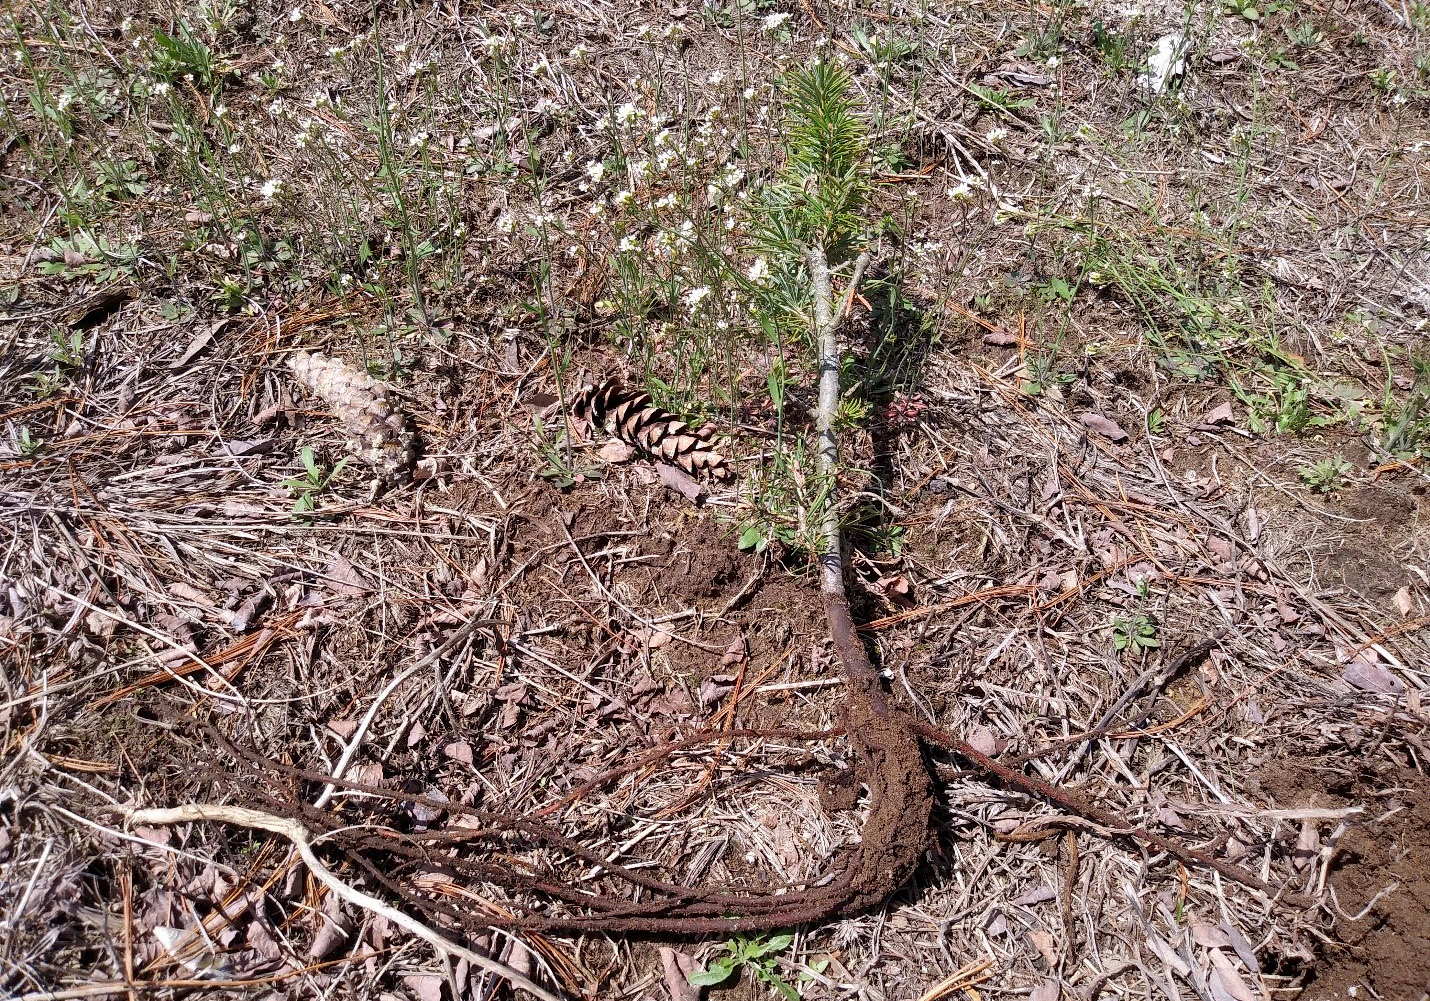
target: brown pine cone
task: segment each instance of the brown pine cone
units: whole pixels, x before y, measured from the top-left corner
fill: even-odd
[[[407,429],[403,413],[393,400],[386,385],[374,379],[364,371],[320,352],[299,351],[288,358],[287,364],[300,384],[323,400],[354,437],[348,446],[360,461],[374,468],[383,482],[389,485],[399,483],[410,475],[415,456],[415,438]]]
[[[728,479],[734,475],[726,458],[711,447],[712,426],[708,424],[694,431],[688,424],[654,404],[648,392],[623,389],[616,378],[610,377],[597,384],[584,386],[572,400],[572,411],[577,417],[588,420],[593,427],[609,428],[617,438],[657,459],[678,466],[693,475],[705,471],[718,479]]]

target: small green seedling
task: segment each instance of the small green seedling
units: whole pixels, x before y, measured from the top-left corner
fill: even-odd
[[[1115,649],[1119,652],[1130,650],[1134,653],[1141,654],[1160,646],[1157,624],[1152,617],[1144,613],[1140,613],[1130,616],[1120,616],[1113,620],[1112,636]]]
[[[789,948],[793,942],[792,934],[785,933],[764,938],[752,938],[738,934],[725,943],[726,952],[712,961],[703,969],[692,972],[687,979],[692,985],[701,987],[718,985],[725,982],[741,968],[748,968],[757,979],[771,987],[790,1001],[799,1001],[799,992],[778,973],[778,962],[775,955]]]
[[[343,458],[329,471],[325,473],[315,457],[311,446],[304,445],[300,451],[300,461],[304,468],[304,475],[285,479],[282,484],[295,495],[293,513],[300,515],[310,513],[315,509],[317,496],[324,491],[346,466],[350,457]]]
[[[1348,475],[1352,470],[1351,464],[1342,457],[1336,456],[1319,460],[1298,470],[1299,477],[1313,492],[1325,494],[1336,492],[1344,486]]]

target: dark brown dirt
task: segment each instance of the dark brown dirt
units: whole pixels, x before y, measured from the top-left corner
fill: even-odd
[[[1269,764],[1260,771],[1260,783],[1279,807],[1365,805],[1366,811],[1338,844],[1329,879],[1344,916],[1337,919],[1332,941],[1324,943],[1300,1001],[1328,1001],[1350,997],[1359,984],[1371,987],[1379,997],[1420,1001],[1430,989],[1430,780],[1408,768],[1374,768],[1367,764],[1333,760],[1311,761],[1288,759]],[[1360,920],[1348,920],[1366,911]]]

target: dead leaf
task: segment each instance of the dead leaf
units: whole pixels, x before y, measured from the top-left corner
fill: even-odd
[[[663,946],[658,949],[661,961],[665,984],[671,996],[672,1001],[700,1001],[700,990],[688,982],[688,975],[698,967],[693,958],[683,953],[679,953],[668,947]]]
[[[652,650],[658,650],[669,644],[674,638],[673,634],[661,629],[652,627],[639,630],[636,634],[637,641],[643,646],[647,646]]]
[[[1014,898],[1010,903],[1015,906],[1029,906],[1056,900],[1057,892],[1047,885],[1041,885]]]
[[[635,449],[631,446],[618,440],[611,440],[604,445],[597,451],[597,457],[610,464],[619,464],[628,462],[635,456]]]
[[[340,898],[330,893],[324,899],[322,907],[316,918],[318,923],[307,954],[310,959],[321,959],[327,957],[350,940],[353,924],[352,918],[344,912]]]
[[[329,588],[336,594],[358,594],[371,590],[371,585],[361,572],[344,556],[338,555],[323,571]]]
[[[212,324],[196,333],[191,339],[185,350],[176,361],[170,364],[170,369],[179,369],[185,366],[197,355],[207,347],[217,333],[221,331],[228,323],[228,319],[223,319]]]
[[[429,825],[441,817],[445,812],[445,808],[424,802],[412,802],[410,806],[410,812],[419,827]],[[439,803],[449,803],[449,797],[439,789],[428,785],[422,792],[423,799]]]
[[[1082,423],[1091,430],[1106,437],[1114,443],[1123,441],[1127,439],[1127,433],[1117,424],[1111,420],[1101,415],[1093,413],[1083,413],[1081,417]]]
[[[969,745],[981,753],[991,756],[998,752],[998,743],[991,729],[985,725],[979,724],[972,727],[967,736]]]
[[[335,719],[330,721],[326,724],[328,730],[341,738],[346,739],[350,737],[355,731],[357,727],[357,721],[349,719]]]
[[[743,635],[739,635],[727,647],[721,659],[721,667],[731,667],[739,664],[746,658],[747,654],[746,644]]]
[[[1226,934],[1219,926],[1200,921],[1193,920],[1189,926],[1193,940],[1199,945],[1210,948],[1230,947],[1230,941]]]
[[[443,753],[450,759],[469,766],[473,764],[474,760],[473,750],[470,744],[464,741],[455,741],[444,746]]]
[[[1398,695],[1404,691],[1404,684],[1381,663],[1373,650],[1368,649],[1357,652],[1342,672],[1341,679],[1354,687],[1367,691]]]
[[[983,334],[983,343],[994,346],[1015,346],[1019,344],[1019,338],[1016,334],[1000,329],[996,329]]]
[[[1393,594],[1393,601],[1397,609],[1403,617],[1409,617],[1412,613],[1414,607],[1408,586],[1403,586]]]
[[[917,603],[911,591],[911,586],[906,576],[902,574],[883,578],[876,582],[876,585],[891,602],[902,607],[912,607]]]
[[[1302,819],[1297,842],[1293,855],[1293,862],[1296,868],[1303,869],[1318,857],[1321,845],[1318,825],[1312,819]]]
[[[717,703],[733,690],[734,675],[722,674],[714,675],[702,682],[698,692],[698,697],[702,706],[710,706]]]
[[[252,625],[254,619],[268,606],[273,594],[266,588],[256,592],[243,602],[239,606],[232,614],[229,625],[237,634],[247,632]]]
[[[444,983],[444,977],[436,974],[409,974],[402,977],[403,984],[409,990],[421,1001],[442,1001],[442,991]]]
[[[1061,995],[1059,984],[1055,981],[1046,981],[1033,989],[1029,996],[1029,1001],[1058,1001]]]
[[[1219,1001],[1261,1001],[1260,995],[1249,987],[1238,972],[1228,955],[1220,950],[1213,950],[1210,954],[1213,970],[1208,982],[1212,995]]]
[[[703,497],[704,491],[700,483],[692,476],[679,468],[666,463],[656,463],[655,468],[663,485],[680,494],[693,504],[699,505]]]
[[[1026,934],[1026,939],[1032,944],[1049,968],[1056,967],[1058,958],[1054,945],[1054,937],[1048,932],[1041,929],[1030,929]]]
[[[1228,424],[1234,421],[1234,412],[1230,401],[1225,401],[1205,414],[1197,428],[1201,430],[1214,430],[1218,425]]]

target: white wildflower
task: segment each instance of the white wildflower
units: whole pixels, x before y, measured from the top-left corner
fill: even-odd
[[[504,234],[508,234],[512,233],[515,227],[515,221],[513,217],[510,213],[503,213],[497,220],[495,226],[498,232]]]
[[[747,87],[742,93],[744,100],[749,101],[754,99],[756,91],[754,87]]]
[[[628,102],[619,107],[615,113],[617,122],[621,124],[628,124],[641,116],[641,111],[634,103]]]
[[[302,21],[304,17],[304,13],[300,7],[294,7],[289,11],[288,20],[292,23],[297,23]]]
[[[755,283],[760,283],[768,276],[769,272],[768,260],[764,257],[759,257],[754,262],[749,269],[747,273],[748,280]]]
[[[158,81],[153,88],[153,94],[157,97],[162,97],[167,95],[171,89],[171,85],[166,81]]]
[[[225,104],[219,104],[213,108],[213,113],[214,117],[219,118],[224,118],[227,114],[227,109]]]
[[[1052,55],[1047,58],[1045,65],[1050,69],[1054,69],[1061,65],[1062,59],[1057,55]]]
[[[560,110],[560,104],[551,98],[543,97],[536,102],[533,109],[534,113],[539,116],[552,114]]]
[[[995,127],[988,130],[986,137],[988,141],[993,144],[998,144],[1004,141],[1008,137],[1009,133],[1008,129],[1001,127]]]
[[[704,299],[709,296],[711,291],[708,286],[702,286],[689,290],[684,296],[687,308],[693,313]]]
[[[964,201],[972,199],[973,195],[972,189],[968,183],[961,183],[947,190],[947,194],[954,202]]]
[[[577,44],[568,53],[569,57],[575,59],[583,59],[589,53],[589,49],[583,44]]]
[[[717,69],[709,74],[707,78],[707,83],[717,86],[724,82],[725,74],[722,70]]]
[[[268,110],[270,115],[277,116],[282,113],[284,105],[282,98],[276,98],[269,103]]]
[[[674,193],[667,193],[655,201],[653,205],[654,209],[661,209],[674,207],[676,203],[676,198]]]
[[[284,186],[281,179],[274,178],[270,178],[263,183],[260,190],[262,197],[269,200],[273,199],[282,192]]]
[[[594,160],[588,162],[585,167],[584,173],[589,178],[592,183],[600,183],[606,170],[604,162]]]
[[[763,20],[763,29],[766,31],[775,31],[785,24],[791,17],[790,13],[781,12],[777,12],[766,16]]]
[[[617,246],[618,251],[622,253],[631,253],[639,247],[639,242],[633,235],[627,234],[621,238]]]

